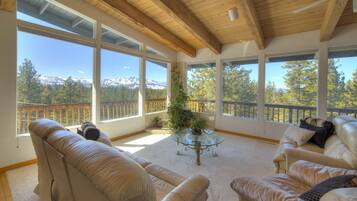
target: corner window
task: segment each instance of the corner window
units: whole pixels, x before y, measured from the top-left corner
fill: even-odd
[[[297,124],[300,119],[311,116],[316,117],[317,91],[318,63],[315,58],[315,54],[311,54],[307,54],[287,56],[277,57],[269,57],[266,66],[265,91],[265,119],[269,121],[289,123]]]
[[[204,63],[202,64],[192,64],[187,66],[187,92],[190,99],[188,103],[188,107],[191,111],[195,112],[208,113],[215,113],[215,97],[216,99],[215,90],[215,85],[216,63]]]
[[[357,54],[357,50],[355,49],[353,50],[331,51],[329,53],[328,80],[328,95],[327,99],[328,107],[328,116],[333,117],[339,115],[346,115],[350,116],[357,117]]]
[[[223,98],[222,107],[223,115],[240,117],[247,118],[257,118],[257,99],[258,77],[259,68],[258,59],[253,60],[239,61],[231,61],[223,63],[223,70],[222,74],[223,78]]]
[[[138,110],[139,80],[140,58],[135,56],[103,49],[101,51],[101,91],[100,98],[101,102],[100,109],[100,119],[103,121],[138,115]]]

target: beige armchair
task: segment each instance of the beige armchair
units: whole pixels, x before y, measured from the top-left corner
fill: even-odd
[[[298,160],[305,160],[319,163],[325,165],[329,166],[353,169],[357,169],[357,119],[351,117],[343,116],[339,116],[332,119],[335,126],[335,134],[328,138],[325,145],[325,148],[323,149],[311,143],[307,143],[301,146],[297,146],[296,143],[284,136],[283,137],[280,142],[280,144],[274,157],[273,161],[276,167],[276,172],[285,173],[289,168],[291,164]]]
[[[209,185],[209,181],[202,175],[193,176],[187,179],[169,170],[117,149],[111,146],[110,141],[102,136],[101,142],[97,142],[84,139],[82,136],[69,132],[56,122],[49,120],[39,120],[32,123],[29,128],[34,147],[38,158],[39,172],[39,186],[38,184],[39,195],[42,201],[48,201],[52,200],[61,201],[154,201],[158,200],[169,201],[206,201],[208,196],[206,191]]]
[[[298,196],[307,191],[313,186],[335,176],[357,174],[357,170],[352,170],[330,167],[302,160],[294,163],[289,167],[287,174],[278,174],[260,179],[248,177],[237,178],[232,181],[231,186],[233,190],[237,192],[240,198],[240,201],[301,201]],[[357,188],[350,188],[348,189],[340,189],[331,191],[324,195],[320,200],[323,201],[342,201],[357,200]]]

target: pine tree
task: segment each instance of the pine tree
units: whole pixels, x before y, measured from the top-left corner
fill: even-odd
[[[18,102],[21,103],[40,103],[41,99],[41,85],[39,77],[40,77],[31,61],[27,59],[25,59],[23,63],[19,66],[19,71],[17,81],[17,94]]]
[[[318,67],[316,61],[312,60],[306,60],[302,61],[289,61],[284,64],[283,68],[287,69],[287,73],[284,76],[285,83],[288,89],[286,93],[288,104],[293,105],[316,106],[317,94],[317,73]]]
[[[346,93],[345,86],[345,78],[343,72],[339,72],[338,69],[341,65],[338,65],[339,60],[335,59],[329,59],[328,78],[328,107],[330,108],[334,108],[345,107],[345,91]]]
[[[348,108],[356,108],[357,106],[357,69],[356,69],[351,80],[348,80],[347,84],[346,85],[346,97],[345,101],[346,103],[345,107]]]

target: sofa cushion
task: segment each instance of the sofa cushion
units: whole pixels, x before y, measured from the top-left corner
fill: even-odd
[[[330,167],[314,163],[307,161],[300,160],[292,164],[288,171],[288,175],[293,178],[300,181],[302,183],[306,184],[310,186],[314,186],[326,180],[336,176],[347,175],[355,175],[357,174],[357,170],[349,170],[347,169]]]
[[[315,133],[309,141],[310,142],[322,148],[324,148],[325,143],[328,138],[333,132],[333,126],[331,122],[331,126],[332,125],[330,129],[328,129],[324,127],[313,125],[309,123],[304,120],[300,120],[300,128],[303,128],[314,131]]]
[[[267,201],[284,201],[297,200],[300,195],[305,192],[311,187],[294,179],[285,174],[277,174],[277,175],[261,179],[255,178],[250,178],[246,177],[234,179],[231,184],[232,189],[238,193],[244,200],[253,201],[257,200],[262,201],[262,200]]]
[[[342,126],[346,123],[350,122],[357,121],[357,119],[354,118],[349,116],[337,116],[332,120],[334,121],[332,121],[335,127],[335,133],[339,133]]]
[[[290,125],[285,132],[284,135],[285,136],[290,139],[294,141],[298,146],[300,146],[304,144],[309,141],[312,136],[314,135],[314,131],[309,130],[307,129],[301,128],[294,126]]]
[[[341,127],[339,132],[337,134],[340,139],[348,148],[353,154],[357,156],[357,123],[355,120],[354,122],[350,122],[346,123]]]
[[[343,160],[348,163],[351,167],[356,168],[357,168],[357,156],[351,152],[349,148],[347,147],[345,143],[341,141],[341,140],[337,135],[333,135],[327,140],[325,146],[324,155]]]

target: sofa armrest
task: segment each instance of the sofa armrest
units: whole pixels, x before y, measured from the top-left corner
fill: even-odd
[[[336,189],[329,192],[324,195],[320,200],[321,201],[356,201],[357,199],[357,188],[339,188],[341,189]]]
[[[346,162],[340,159],[338,159],[331,157],[318,153],[310,151],[292,148],[288,148],[284,150],[284,154],[286,159],[286,166],[288,171],[290,167],[290,165],[299,160],[303,160],[323,165],[333,167],[349,169],[353,168]]]
[[[209,185],[209,181],[206,177],[199,175],[195,176],[193,176],[187,179],[165,196],[162,201],[193,201],[197,200],[203,196],[207,197],[207,195],[206,191]]]

